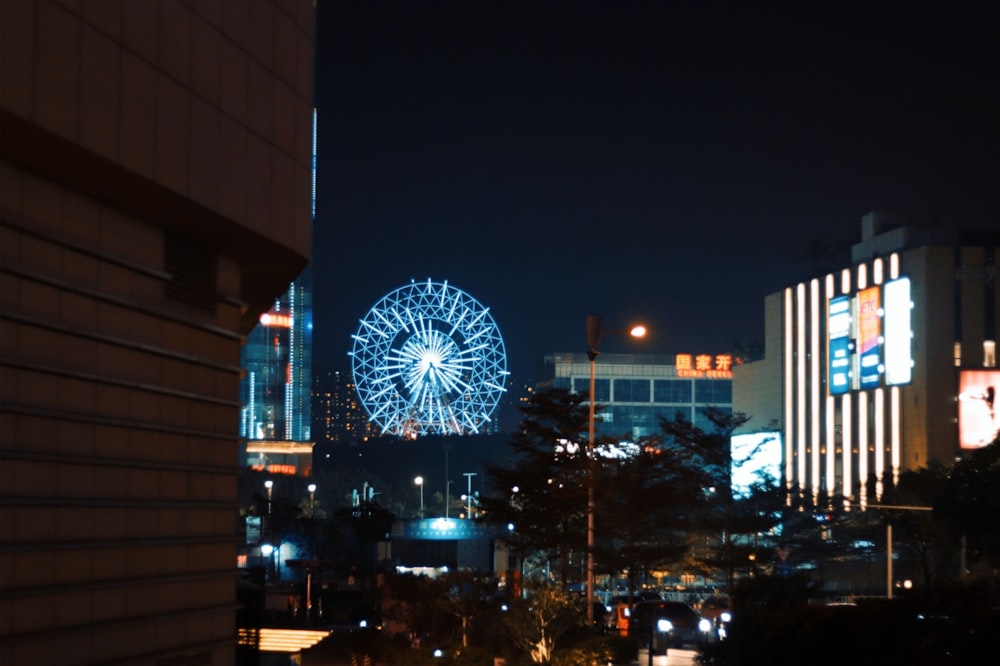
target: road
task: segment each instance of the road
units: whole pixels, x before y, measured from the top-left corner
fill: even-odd
[[[668,650],[668,656],[658,655],[654,655],[652,662],[652,666],[692,666],[696,664],[695,659],[698,653],[696,650],[691,650],[672,648]],[[645,649],[640,649],[637,661],[633,663],[639,666],[649,666],[650,664],[648,653]]]

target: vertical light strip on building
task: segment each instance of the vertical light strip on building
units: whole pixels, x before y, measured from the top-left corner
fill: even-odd
[[[810,323],[809,327],[810,343],[809,368],[810,375],[809,390],[809,398],[810,406],[809,413],[810,435],[809,447],[810,451],[811,475],[810,482],[814,502],[817,498],[820,488],[821,450],[821,412],[820,408],[821,374],[821,356],[820,352],[821,330],[820,324],[822,299],[820,297],[820,282],[817,278],[810,281]]]
[[[889,258],[889,279],[897,279],[900,274],[900,268],[899,253],[892,253]]]
[[[800,283],[796,289],[796,384],[796,417],[797,423],[796,430],[798,462],[797,467],[797,478],[799,490],[805,490],[807,478],[807,452],[806,448],[807,440],[807,406],[806,364],[807,358],[806,335],[806,289],[804,283]]]
[[[857,476],[859,484],[859,501],[863,509],[867,503],[868,459],[869,455],[868,446],[869,438],[868,405],[869,393],[861,390],[858,394],[858,411],[857,415],[858,431],[858,447]]]
[[[290,441],[296,439],[294,433],[296,421],[300,418],[299,410],[295,409],[294,402],[296,382],[298,371],[298,360],[296,352],[296,345],[297,341],[295,319],[298,315],[295,298],[297,285],[294,281],[289,288],[289,314],[291,321],[289,328],[288,370],[286,377],[285,402],[285,439]]]
[[[876,478],[876,502],[880,501],[882,493],[885,464],[885,421],[884,414],[885,404],[884,389],[880,388],[874,391],[874,436],[875,440],[874,453],[874,471]]]
[[[835,399],[828,389],[826,396],[824,416],[825,420],[826,440],[826,469],[824,483],[824,487],[829,495],[833,495],[835,491],[836,457],[836,403]],[[825,293],[827,305],[836,294],[835,278],[833,274],[827,274],[825,281]],[[832,381],[828,376],[828,382]]]
[[[882,258],[876,258],[873,262],[873,275],[872,280],[873,284],[878,285],[882,284],[884,280],[884,263]]]
[[[842,468],[841,491],[844,499],[846,509],[850,503],[852,483],[852,432],[853,428],[852,409],[852,395],[849,393],[842,396],[841,401],[842,423],[841,431],[842,437]]]
[[[793,348],[793,318],[794,314],[792,288],[785,288],[784,309],[784,406],[785,451],[784,452],[786,488],[791,489],[794,481],[793,452],[794,439],[793,435],[794,429],[793,392],[794,386],[793,363],[794,357]]]
[[[827,395],[826,400],[826,470],[824,482],[824,488],[831,497],[836,491],[836,422],[835,418],[836,410],[836,400],[835,396]]]
[[[901,455],[900,446],[901,442],[900,431],[901,426],[900,401],[901,392],[900,387],[895,386],[890,388],[890,434],[892,477],[892,481],[894,485],[898,484],[899,478]]]

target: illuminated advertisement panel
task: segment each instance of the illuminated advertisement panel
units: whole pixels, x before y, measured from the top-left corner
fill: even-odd
[[[912,314],[911,285],[909,278],[904,277],[886,283],[884,289],[884,341],[883,348],[885,360],[885,368],[886,384],[891,385],[907,384],[911,381],[914,362],[912,355],[912,331],[911,318]]]
[[[857,303],[858,321],[857,328],[860,380],[859,384],[861,389],[868,389],[877,388],[879,384],[880,351],[879,340],[881,333],[880,300],[880,291],[878,286],[861,290],[857,295]]]
[[[830,299],[828,310],[828,389],[831,394],[841,394],[847,392],[850,388],[850,299],[845,296]]]
[[[996,440],[1000,426],[995,400],[997,387],[1000,386],[1000,370],[990,369],[988,370],[961,370],[959,376],[959,392],[958,409],[959,441],[961,449],[973,449],[985,446]]]
[[[781,479],[782,454],[783,448],[780,432],[762,432],[753,434],[734,435],[731,439],[731,456],[732,462],[731,481],[734,497],[750,497],[753,485],[758,484],[773,485]]]

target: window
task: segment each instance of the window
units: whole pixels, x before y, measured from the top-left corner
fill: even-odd
[[[691,403],[691,380],[654,380],[653,393],[653,401],[656,403]]]
[[[732,382],[729,380],[695,380],[695,402],[715,405],[732,403]]]
[[[643,379],[616,379],[614,382],[614,402],[629,402],[648,403],[650,400],[650,381]]]

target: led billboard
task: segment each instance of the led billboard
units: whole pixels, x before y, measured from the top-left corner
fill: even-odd
[[[732,461],[731,480],[733,495],[737,497],[748,497],[752,486],[759,483],[776,483],[781,479],[782,445],[781,434],[777,432],[762,432],[753,434],[734,435],[731,439],[731,457]]]
[[[841,394],[847,392],[850,388],[850,331],[851,325],[850,300],[846,295],[830,299],[828,307],[828,389],[831,394]]]
[[[912,355],[912,316],[911,283],[907,276],[886,283],[884,287],[884,343],[883,348],[885,363],[885,376],[887,385],[897,385],[911,382],[914,363]]]
[[[982,370],[961,370],[959,374],[958,419],[960,448],[965,449],[973,449],[985,446],[996,440],[1000,431],[1000,422],[995,401],[997,387],[1000,386],[1000,370],[992,369]]]
[[[859,357],[859,385],[861,389],[873,389],[879,386],[880,365],[881,361],[880,354],[881,321],[880,300],[880,290],[878,286],[867,288],[859,291],[856,297],[856,303],[858,316],[857,329],[857,341]]]

